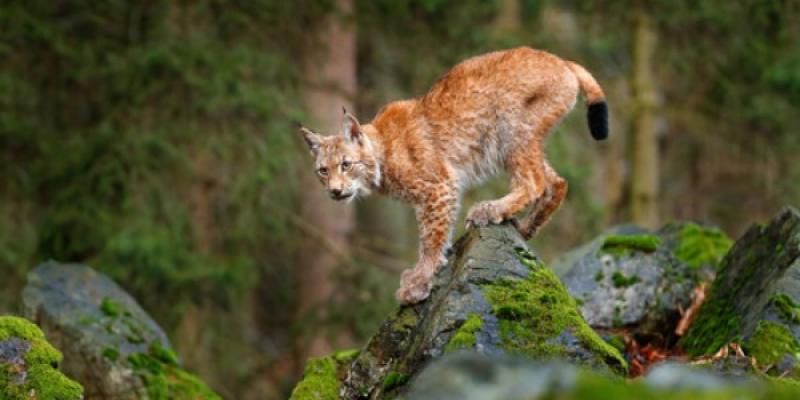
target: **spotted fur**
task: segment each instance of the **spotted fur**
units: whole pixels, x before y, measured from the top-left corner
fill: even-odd
[[[396,297],[404,303],[416,303],[428,297],[432,278],[449,244],[462,191],[505,168],[511,179],[511,191],[502,198],[478,203],[467,212],[467,225],[480,226],[510,220],[527,206],[533,205],[531,213],[516,225],[522,234],[527,239],[546,223],[565,198],[567,182],[557,174],[545,159],[544,140],[553,127],[574,107],[579,90],[583,90],[589,104],[604,104],[603,90],[583,67],[546,52],[525,47],[490,53],[463,61],[440,78],[426,95],[416,99],[392,102],[384,107],[370,123],[361,125],[355,117],[345,112],[342,134],[324,137],[306,128],[300,128],[315,160],[318,176],[332,198],[346,201],[372,190],[406,201],[415,207],[420,237],[419,260],[415,268],[404,271]],[[607,116],[597,114],[598,107],[594,107],[593,132],[601,132]]]

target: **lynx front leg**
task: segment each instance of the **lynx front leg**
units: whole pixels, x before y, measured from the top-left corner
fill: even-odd
[[[404,304],[410,304],[419,302],[427,298],[430,292],[433,278],[438,266],[445,262],[444,251],[449,244],[455,212],[457,205],[457,192],[453,187],[435,188],[423,204],[417,206],[416,211],[420,237],[419,260],[415,268],[404,271],[401,277],[401,286],[396,293],[396,298]]]

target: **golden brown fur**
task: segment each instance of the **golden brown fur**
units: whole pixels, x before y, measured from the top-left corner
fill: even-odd
[[[527,48],[494,52],[469,59],[457,65],[437,81],[428,93],[418,99],[393,102],[385,106],[370,123],[362,125],[346,112],[342,135],[323,137],[302,127],[304,136],[315,158],[321,181],[335,199],[351,199],[357,194],[372,190],[407,201],[415,207],[419,226],[420,240],[419,261],[415,268],[403,272],[397,298],[406,303],[419,302],[428,296],[432,278],[448,245],[461,194],[465,188],[490,176],[503,166],[511,178],[511,191],[500,199],[478,203],[467,213],[467,224],[478,226],[510,220],[527,206],[535,206],[529,216],[517,225],[522,235],[528,239],[547,221],[563,200],[567,189],[566,183],[545,160],[544,139],[565,114],[573,108],[580,88],[585,92],[590,104],[604,101],[602,89],[584,68],[546,52]]]

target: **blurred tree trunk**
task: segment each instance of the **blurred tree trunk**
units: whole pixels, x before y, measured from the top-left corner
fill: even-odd
[[[355,36],[350,18],[353,11],[353,0],[335,0],[337,9],[328,16],[319,32],[318,40],[305,54],[305,75],[307,82],[303,96],[311,120],[307,123],[316,130],[329,134],[340,134],[342,106],[352,109],[352,100],[356,90],[356,49]],[[316,324],[326,319],[325,306],[335,294],[335,269],[341,264],[341,258],[320,244],[318,238],[307,234],[301,244],[296,276],[298,281],[297,299],[298,317],[308,324]],[[306,168],[301,168],[302,203],[300,212],[303,218],[317,229],[317,233],[329,239],[331,244],[337,247],[340,254],[349,254],[351,236],[354,226],[354,213],[352,205],[342,202],[336,202],[328,198],[313,172],[310,160]],[[311,333],[307,343],[300,343],[300,357],[316,356],[331,352],[335,347],[346,345],[349,339],[346,334],[328,334],[325,329],[308,326],[303,331]]]
[[[520,0],[501,0],[499,6],[498,12],[495,18],[494,25],[496,34],[507,34],[516,32],[519,28],[521,23],[521,15]]]
[[[648,228],[654,228],[659,224],[658,209],[658,195],[659,167],[657,134],[655,125],[656,89],[652,63],[656,45],[656,34],[652,25],[652,20],[640,4],[633,19],[632,50],[632,69],[631,80],[633,111],[631,138],[631,186],[630,201],[632,222]]]

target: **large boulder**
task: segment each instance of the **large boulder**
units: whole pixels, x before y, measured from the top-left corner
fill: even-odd
[[[83,398],[83,389],[80,384],[69,379],[58,370],[63,358],[61,353],[46,341],[43,333],[36,325],[22,318],[10,316],[0,316],[0,397],[4,400],[78,400]]]
[[[646,377],[632,381],[611,377],[561,362],[545,362],[514,357],[473,354],[457,354],[434,361],[413,380],[405,397],[409,400],[496,400],[519,399],[533,400],[542,399],[585,400],[598,399],[632,400],[649,399],[672,400],[737,400],[741,399],[754,400],[800,399],[800,386],[778,381],[759,381],[752,379],[745,380],[719,376],[706,369],[677,364],[667,363],[656,366]]]
[[[168,339],[163,331],[133,298],[108,277],[84,265],[47,262],[34,269],[28,276],[28,283],[23,292],[24,315],[39,324],[52,342],[65,353],[66,359],[62,367],[67,374],[76,378],[84,385],[87,399],[193,399],[197,398],[210,399],[219,398],[198,379],[181,368],[178,358],[172,350]]]
[[[579,314],[575,302],[555,275],[529,249],[513,227],[502,225],[471,230],[457,242],[447,264],[437,274],[431,296],[420,304],[399,307],[382,325],[350,365],[340,391],[343,399],[376,399],[393,398],[403,393],[409,379],[414,376],[431,360],[451,352],[472,350],[487,354],[518,354],[537,359],[558,359],[610,372],[624,372],[626,364],[618,351],[606,343],[590,328]],[[294,397],[294,399],[334,399],[332,396]]]
[[[593,241],[570,252],[554,264],[571,295],[578,300],[582,315],[593,328],[605,331],[624,327],[626,331],[639,335],[661,338],[670,341],[675,327],[681,315],[680,311],[692,305],[694,288],[713,278],[718,262],[730,247],[732,241],[717,229],[705,227],[692,223],[671,223],[654,232],[630,226],[614,228],[603,234]]]
[[[728,343],[737,342],[741,344],[746,355],[756,359],[757,369],[774,373],[778,375],[798,377],[798,359],[800,352],[800,215],[795,208],[786,208],[766,225],[754,225],[737,241],[721,263],[718,275],[705,302],[699,312],[697,319],[681,342],[682,347],[691,355],[698,356],[713,354]]]

